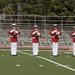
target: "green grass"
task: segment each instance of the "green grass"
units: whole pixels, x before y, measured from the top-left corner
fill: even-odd
[[[38,57],[30,56],[32,55],[27,55],[23,53],[33,54],[32,53],[32,51],[23,51],[22,50],[23,54],[21,53],[18,52],[18,56],[12,56],[10,55],[10,51],[0,51],[0,75],[74,75],[75,73],[75,71],[71,70],[55,64],[47,61]],[[40,56],[49,60],[53,61],[57,63],[59,63],[66,66],[71,67],[73,69],[75,69],[75,57],[72,56],[72,53],[65,53],[69,51],[59,51],[59,53],[58,57],[52,57],[52,55],[51,51],[39,51],[39,56]],[[42,65],[44,66],[41,66]]]

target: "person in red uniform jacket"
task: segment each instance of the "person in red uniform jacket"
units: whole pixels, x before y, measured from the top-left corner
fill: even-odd
[[[50,30],[50,34],[52,37],[52,52],[53,54],[51,55],[56,56],[58,55],[58,48],[59,36],[60,35],[62,34],[60,30],[58,29],[57,28],[57,24],[54,24],[54,28]]]
[[[18,39],[17,35],[21,34],[20,33],[20,31],[16,28],[16,24],[14,23],[13,22],[12,27],[8,32],[8,34],[12,35],[11,36],[10,38],[11,46],[11,55],[17,55],[17,45]]]
[[[39,38],[41,35],[41,34],[38,29],[37,25],[34,25],[34,29],[31,31],[32,41],[33,45],[32,43],[33,47],[33,56],[37,56],[38,54],[38,50],[39,42]]]
[[[73,56],[75,56],[75,27],[74,25],[74,29],[71,33],[73,45]]]

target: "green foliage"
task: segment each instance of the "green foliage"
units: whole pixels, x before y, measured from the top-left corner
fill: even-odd
[[[24,14],[33,15],[31,14],[40,15],[51,15],[56,16],[54,15],[60,16],[58,15],[65,16],[71,16],[75,15],[75,0],[0,0],[0,14],[4,14],[2,13],[9,14],[15,14],[13,15],[22,14],[20,15]]]

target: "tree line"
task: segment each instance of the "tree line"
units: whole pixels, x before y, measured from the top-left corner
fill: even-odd
[[[0,14],[13,15],[19,15],[17,14],[22,15],[39,15],[54,16],[74,16],[75,14],[75,0],[0,0]]]

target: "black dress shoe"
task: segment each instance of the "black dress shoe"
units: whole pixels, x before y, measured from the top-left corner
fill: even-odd
[[[75,55],[72,56],[75,57]]]
[[[53,57],[57,57],[59,55],[53,55]]]
[[[11,55],[14,56],[18,56],[16,55]]]
[[[39,55],[33,55],[34,57]]]

